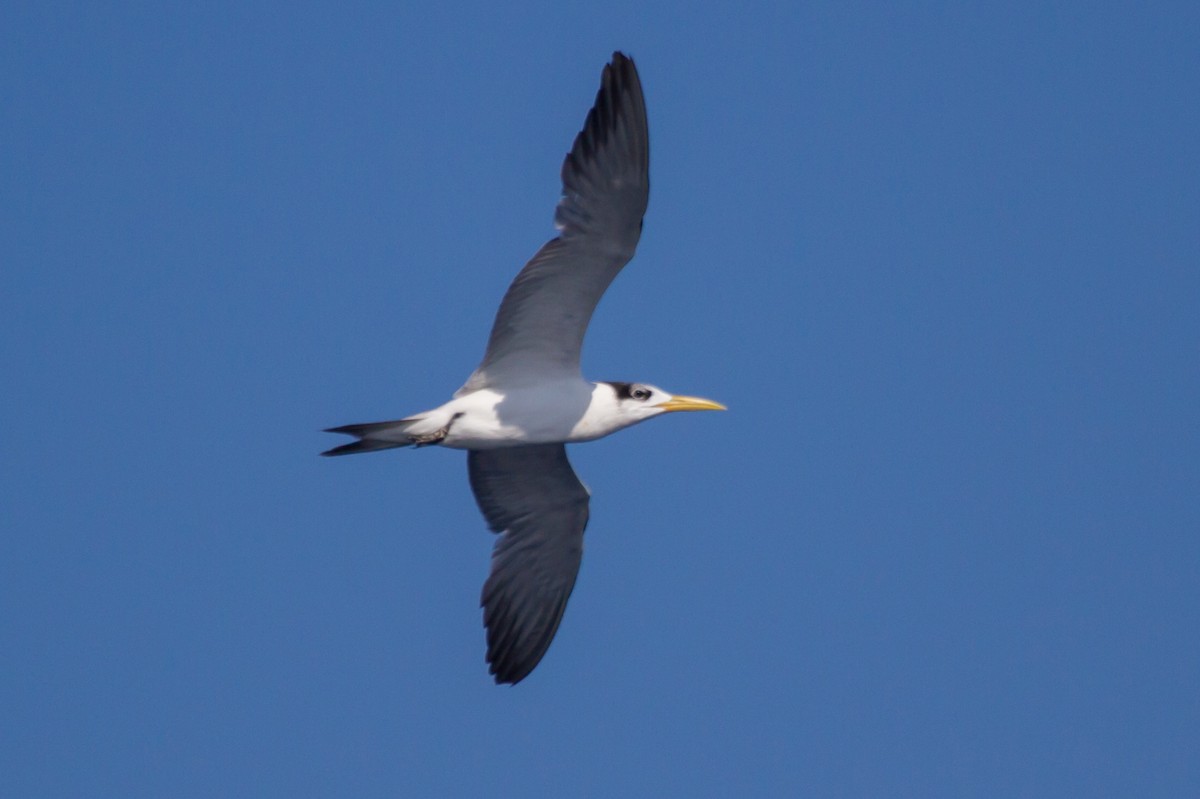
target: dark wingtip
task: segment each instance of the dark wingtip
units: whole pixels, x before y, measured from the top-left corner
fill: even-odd
[[[492,673],[495,685],[503,685],[514,686],[521,682],[527,675],[515,676],[501,674],[493,671]]]
[[[531,664],[508,664],[489,663],[489,672],[492,676],[496,685],[505,685],[514,686],[520,683],[531,674],[541,658],[540,657]]]
[[[497,685],[505,684],[516,685],[529,676],[543,660],[559,628],[570,592],[560,599],[549,612],[550,623],[543,626],[531,636],[526,636],[519,626],[520,622],[511,614],[511,606],[501,597],[498,601],[485,593],[480,602],[484,610],[487,645],[486,660],[489,672]]]

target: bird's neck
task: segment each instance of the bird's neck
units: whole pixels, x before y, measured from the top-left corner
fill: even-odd
[[[637,423],[639,419],[629,417],[621,412],[617,389],[613,384],[606,382],[594,382],[590,402],[582,418],[572,432],[572,441],[585,441],[597,439],[606,436]]]

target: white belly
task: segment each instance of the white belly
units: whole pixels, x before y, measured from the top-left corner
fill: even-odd
[[[436,413],[446,412],[451,427],[441,446],[461,449],[486,449],[587,439],[574,434],[586,413],[592,398],[593,384],[577,381],[503,391],[485,389],[457,398],[438,409]]]

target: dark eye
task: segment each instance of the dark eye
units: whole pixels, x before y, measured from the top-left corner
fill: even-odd
[[[643,387],[636,387],[631,390],[630,395],[633,399],[643,401],[650,398],[651,394],[651,391]]]

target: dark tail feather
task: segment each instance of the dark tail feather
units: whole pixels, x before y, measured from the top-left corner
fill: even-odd
[[[408,445],[398,443],[364,439],[330,449],[319,453],[323,456],[337,456],[384,450],[393,448],[402,447]]]
[[[414,419],[402,419],[393,421],[348,425],[326,429],[325,432],[339,433],[356,436],[359,440],[330,449],[320,454],[324,456],[336,456],[376,451],[407,446],[412,443],[406,439],[395,440],[396,433],[404,430]],[[380,434],[392,434],[388,436]]]

